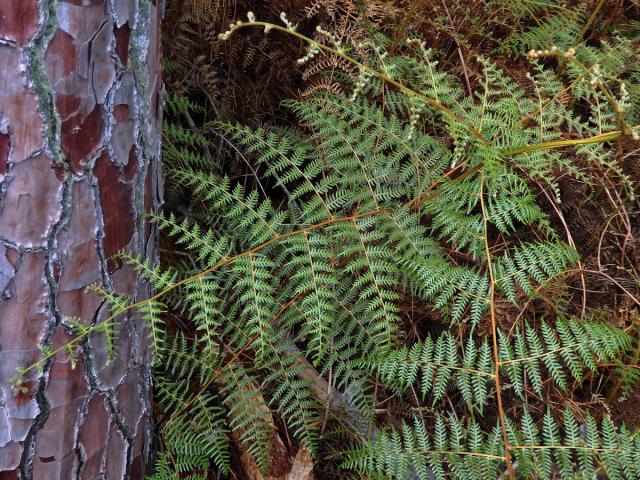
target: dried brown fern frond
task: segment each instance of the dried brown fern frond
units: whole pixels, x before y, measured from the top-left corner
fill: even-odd
[[[333,18],[335,17],[337,0],[313,0],[310,6],[305,7],[305,13],[307,18],[312,18],[316,16],[321,13],[326,13],[329,17]]]
[[[213,29],[219,29],[227,18],[235,14],[238,1],[234,0],[187,0],[183,2],[182,11],[183,15],[182,20],[198,26]]]
[[[302,96],[308,96],[314,93],[322,91],[335,94],[345,95],[345,79],[348,79],[352,83],[356,81],[358,77],[358,70],[351,64],[342,58],[333,56],[324,56],[312,62],[305,70],[302,77],[307,86],[302,92]],[[340,82],[335,74],[340,73],[339,78]]]
[[[320,14],[324,14],[335,20],[338,15],[345,15],[355,20],[362,17],[366,18],[379,24],[382,20],[387,19],[396,15],[400,9],[392,2],[380,0],[367,1],[349,0],[313,0],[309,6],[305,7],[305,11],[307,18],[313,18]]]
[[[383,31],[385,25],[393,24],[399,13],[399,9],[390,2],[379,0],[368,1],[350,0],[314,0],[305,10],[307,18],[315,22],[322,30],[313,34],[314,40],[323,43],[327,42],[328,34],[341,43],[350,45],[355,55],[364,58],[371,54],[372,38],[376,31]],[[356,83],[358,78],[358,70],[350,63],[338,57],[322,56],[310,60],[306,65],[303,75],[303,80],[309,85],[304,91],[304,95],[321,90],[336,91],[335,79],[338,72],[342,79],[350,79],[352,83]]]
[[[316,94],[320,92],[328,93],[336,95],[344,96],[345,94],[343,87],[339,82],[334,82],[332,83],[325,79],[316,79],[311,82],[307,87],[301,94],[302,97],[307,97]]]
[[[348,72],[349,76],[357,76],[358,72],[355,66],[344,59],[337,57],[321,57],[320,59],[304,70],[302,78],[306,82],[322,72],[331,71],[338,69]]]
[[[239,121],[255,125],[279,110],[280,102],[285,98],[296,97],[300,87],[300,75],[295,61],[302,48],[299,44],[277,35],[266,36],[256,31],[248,31],[236,36],[232,42],[221,42],[217,35],[241,14],[251,11],[268,19],[270,10],[277,8],[287,10],[295,7],[300,13],[305,5],[295,5],[295,1],[268,2],[244,0],[169,0],[165,32],[165,51],[167,56],[182,67],[179,71],[168,74],[166,80],[172,91],[197,99],[207,109],[206,118],[211,119]]]

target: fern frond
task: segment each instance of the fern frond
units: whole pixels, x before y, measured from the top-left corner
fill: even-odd
[[[544,50],[549,48],[554,45],[563,50],[566,50],[574,45],[575,40],[580,32],[581,26],[584,22],[584,14],[583,7],[579,6],[548,17],[544,18],[539,26],[532,27],[521,33],[513,35],[505,42],[500,46],[499,51],[504,52],[512,51],[521,55],[526,55],[529,50]]]
[[[525,394],[524,387],[525,381],[541,396],[544,377],[542,367],[544,366],[552,380],[562,389],[566,391],[568,372],[579,383],[582,379],[584,370],[595,371],[598,367],[598,362],[606,361],[617,357],[629,349],[631,338],[628,334],[614,327],[596,322],[581,322],[575,319],[563,320],[559,318],[553,328],[544,322],[540,327],[542,337],[531,325],[526,325],[524,329],[517,328],[512,339],[508,340],[503,332],[498,331],[500,367],[509,379],[518,395],[524,398]]]
[[[118,253],[115,257],[134,267],[145,280],[156,290],[164,290],[172,287],[176,282],[179,276],[179,272],[171,268],[162,269],[158,267],[154,267],[149,260],[142,260],[137,256],[125,251]]]
[[[290,201],[296,202],[303,201],[303,220],[310,224],[317,223],[333,216],[333,212],[327,204],[327,185],[321,187],[319,176],[326,167],[326,163],[316,157],[315,145],[311,143],[305,138],[289,130],[275,129],[268,131],[261,129],[255,130],[244,126],[219,123],[217,127],[229,135],[237,142],[245,147],[247,151],[255,154],[259,162],[267,165],[265,175],[274,177],[277,181],[276,185],[284,187],[291,193]]]
[[[503,291],[512,302],[516,305],[516,285],[530,296],[536,296],[536,285],[543,285],[576,264],[579,259],[577,252],[569,246],[563,243],[538,242],[521,245],[513,251],[512,255],[505,253],[495,264],[496,286]]]
[[[342,464],[343,467],[364,474],[402,479],[414,476],[420,479],[444,479],[453,474],[457,478],[477,479],[482,478],[498,478],[505,470],[504,452],[500,438],[500,427],[496,426],[490,431],[484,432],[473,418],[463,422],[452,416],[446,418],[438,414],[432,428],[428,428],[424,421],[416,417],[411,425],[405,422],[400,430],[393,430],[348,451]],[[614,478],[622,478],[618,472],[632,473],[629,478],[638,478],[635,466],[640,439],[625,427],[615,427],[610,418],[606,416],[599,425],[591,416],[586,418],[586,436],[580,434],[577,420],[571,412],[565,411],[564,416],[565,428],[561,434],[554,418],[546,413],[541,427],[536,424],[526,409],[518,426],[510,419],[508,423],[511,438],[510,450],[516,459],[518,478],[552,478],[557,470],[562,470],[562,478],[591,477],[599,472],[598,464],[602,463],[606,472],[612,474]],[[568,463],[577,457],[579,462]]]
[[[304,315],[302,333],[308,340],[308,353],[313,356],[316,363],[322,360],[330,340],[329,335],[329,328],[335,315],[332,291],[337,279],[331,264],[331,252],[327,237],[312,233],[289,237],[284,244],[284,257],[282,265],[282,275],[289,278],[292,283],[292,293],[303,297],[298,303]]]
[[[309,449],[313,453],[317,453],[320,421],[319,410],[320,406],[309,389],[310,382],[302,379],[305,366],[300,353],[294,347],[292,341],[284,337],[280,337],[278,342],[272,346],[268,360],[261,366],[272,371],[265,378],[265,382],[273,386],[274,390],[271,396],[270,405],[277,405],[277,410],[285,421],[287,426],[293,430],[293,436]]]
[[[165,323],[162,319],[160,315],[166,311],[165,306],[158,301],[146,301],[138,306],[138,310],[149,329],[149,336],[151,340],[152,354],[152,365],[156,365],[163,361],[165,350],[165,345],[167,337],[167,332],[165,327]]]
[[[229,177],[220,178],[214,175],[192,169],[186,168],[167,172],[177,184],[193,189],[193,194],[205,201],[212,216],[222,215],[228,222],[233,222],[235,230],[235,239],[245,241],[251,246],[257,245],[277,236],[287,217],[287,212],[275,211],[269,200],[260,201],[258,193],[254,191],[246,194],[240,185],[232,187]]]
[[[170,423],[165,428],[163,434],[167,440],[166,445],[167,450],[161,455],[167,464],[163,467],[161,460],[158,470],[153,478],[161,478],[173,469],[175,479],[175,472],[184,473],[196,471],[207,471],[211,459],[221,472],[228,472],[230,468],[229,440],[225,426],[224,411],[218,405],[217,398],[209,393],[196,395],[191,392],[188,382],[160,380],[155,386],[157,399],[166,411],[177,412],[177,416],[171,417]],[[189,409],[184,409],[187,404]]]
[[[207,229],[205,233],[197,223],[191,223],[186,219],[179,222],[172,212],[168,217],[162,213],[156,215],[150,215],[151,221],[157,224],[162,229],[167,230],[168,235],[175,238],[176,244],[182,246],[194,253],[198,261],[208,264],[214,264],[224,257],[227,253],[229,248],[227,239],[223,237],[216,238],[216,234],[211,229]]]
[[[528,325],[522,330],[517,327],[511,339],[505,332],[498,330],[500,371],[509,381],[518,395],[525,398],[524,385],[529,385],[541,396],[544,381],[549,378],[562,390],[568,390],[568,370],[575,381],[582,381],[584,370],[595,371],[598,367],[598,362],[604,362],[617,358],[631,347],[631,337],[622,330],[597,322],[582,323],[574,319],[566,320],[558,319],[554,327],[544,322],[540,327],[541,335],[532,327]],[[361,363],[375,372],[383,382],[399,393],[403,393],[417,383],[423,397],[430,395],[434,404],[441,399],[452,386],[456,386],[469,406],[476,404],[480,411],[491,400],[495,369],[491,348],[486,339],[478,345],[469,337],[464,348],[460,348],[456,339],[446,331],[435,339],[429,336],[422,342],[395,351],[364,359]]]
[[[230,427],[239,433],[240,440],[249,453],[255,460],[262,472],[266,472],[270,462],[271,446],[271,440],[274,434],[274,427],[268,407],[254,385],[255,378],[239,364],[234,362],[223,371],[222,381],[225,385],[221,392],[225,395],[225,403],[229,410],[228,414]]]

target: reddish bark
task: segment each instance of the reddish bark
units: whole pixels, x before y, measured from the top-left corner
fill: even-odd
[[[41,347],[58,347],[69,341],[69,316],[88,324],[103,321],[109,311],[100,297],[84,292],[91,283],[142,299],[150,292],[132,268],[110,261],[109,257],[123,249],[153,260],[156,254],[156,232],[142,221],[144,210],[156,210],[160,201],[159,160],[160,100],[159,10],[151,0],[0,0],[0,479],[142,479],[149,459],[150,399],[149,349],[143,322],[134,315],[125,318],[115,343],[117,358],[109,364],[105,342],[98,336],[82,341],[77,365],[63,352],[45,364],[42,372],[31,371],[18,391],[9,386],[19,367],[29,366],[41,358]]]
[[[10,138],[8,133],[4,133],[0,132],[0,175],[4,175],[7,173],[8,163],[8,158],[10,147]]]
[[[34,35],[37,30],[38,14],[38,2],[35,0],[23,0],[18,2],[14,0],[0,0],[0,37],[11,40],[21,44],[25,43]]]

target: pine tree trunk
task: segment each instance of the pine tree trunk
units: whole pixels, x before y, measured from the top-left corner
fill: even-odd
[[[81,342],[78,363],[74,366],[65,352],[44,363],[42,370],[29,372],[18,390],[9,385],[19,369],[40,359],[42,349],[59,347],[69,340],[69,318],[74,317],[88,325],[105,319],[109,309],[100,297],[84,292],[91,283],[141,299],[149,290],[132,268],[112,260],[113,254],[125,249],[155,261],[158,235],[144,220],[143,212],[157,209],[161,197],[158,162],[161,119],[159,36],[160,1],[148,0],[0,0],[0,479],[142,479],[148,459],[151,428],[149,352],[144,323],[134,315],[123,320],[116,344],[117,357],[109,364],[105,339],[97,335]]]

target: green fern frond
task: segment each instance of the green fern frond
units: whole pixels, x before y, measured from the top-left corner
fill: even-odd
[[[152,478],[162,478],[170,472],[176,472],[183,473],[208,470],[211,460],[222,473],[229,473],[230,465],[229,440],[225,425],[224,410],[220,408],[216,397],[208,393],[196,395],[191,391],[188,382],[161,380],[155,384],[156,396],[165,410],[175,413],[164,430],[166,451],[162,453],[162,459],[156,467],[157,471]]]
[[[157,301],[147,301],[137,306],[142,318],[149,327],[149,336],[151,340],[152,352],[152,365],[156,365],[163,360],[165,352],[165,345],[167,337],[167,332],[165,327],[165,323],[161,317],[162,313],[166,312],[166,307],[161,303]]]
[[[600,323],[558,319],[553,327],[546,323],[541,323],[540,332],[528,325],[522,330],[517,328],[510,339],[505,332],[498,330],[500,373],[507,378],[518,396],[525,397],[524,384],[529,385],[541,396],[544,381],[549,378],[565,392],[568,388],[568,372],[578,382],[583,380],[583,370],[595,371],[598,367],[598,362],[605,362],[618,357],[630,348],[632,338],[622,330]],[[478,345],[469,337],[464,348],[459,347],[456,339],[447,331],[434,339],[430,337],[412,346],[365,359],[362,363],[376,373],[384,383],[399,393],[403,393],[417,383],[423,398],[429,395],[435,405],[452,386],[456,386],[468,406],[477,405],[480,412],[491,399],[494,383],[495,365],[489,343],[486,339]]]
[[[162,269],[158,267],[154,267],[149,260],[142,260],[137,256],[125,251],[124,251],[113,257],[121,260],[134,267],[145,280],[156,290],[164,290],[172,287],[176,282],[180,273],[174,269],[168,268]]]
[[[270,462],[271,446],[271,439],[275,433],[268,406],[257,392],[254,386],[255,378],[239,364],[233,362],[223,371],[222,380],[224,387],[221,392],[225,397],[225,402],[229,410],[229,424],[232,429],[240,432],[240,440],[249,453],[255,460],[261,471],[265,473]]]
[[[551,48],[554,45],[560,49],[565,50],[573,46],[584,22],[584,14],[583,7],[575,7],[545,18],[544,18],[539,26],[532,27],[521,33],[513,35],[505,42],[501,46],[499,51],[504,52],[512,51],[521,55],[526,55],[529,50],[543,50]]]
[[[164,96],[164,105],[169,114],[172,115],[177,116],[186,112],[193,113],[203,113],[204,109],[200,104],[195,103],[186,97],[172,92],[167,92]]]
[[[517,304],[516,297],[516,285],[530,296],[536,296],[536,285],[544,285],[550,280],[564,272],[570,267],[574,266],[579,259],[577,252],[569,246],[563,243],[538,242],[534,243],[522,244],[510,254],[505,252],[503,256],[499,258],[495,265],[496,284],[514,304]]]
[[[568,387],[568,373],[579,383],[582,379],[584,370],[595,371],[598,367],[598,363],[617,358],[629,349],[631,342],[631,337],[621,330],[603,323],[591,322],[583,322],[573,319],[566,320],[558,319],[553,327],[546,323],[541,323],[540,330],[542,334],[528,324],[524,329],[517,328],[509,341],[503,332],[498,331],[500,367],[508,377],[518,395],[525,398],[525,382],[541,395],[544,378],[542,366],[546,369],[551,379],[562,389],[566,391]]]
[[[286,424],[293,432],[293,436],[315,454],[318,446],[320,419],[319,410],[320,406],[309,389],[310,381],[302,379],[306,367],[302,356],[291,341],[282,335],[272,347],[267,361],[261,366],[271,372],[264,378],[266,383],[272,385],[274,389],[271,395],[270,405],[275,405]]]
[[[174,237],[177,245],[181,246],[194,253],[198,262],[204,262],[207,264],[214,264],[224,257],[227,253],[229,249],[228,242],[225,237],[219,237],[214,233],[212,229],[203,230],[197,223],[192,223],[185,219],[179,222],[172,212],[168,217],[161,213],[157,215],[150,215],[150,220],[158,225],[161,229],[166,230],[169,236]]]
[[[215,125],[245,148],[256,155],[259,163],[267,165],[265,175],[273,177],[276,181],[276,186],[285,188],[288,193],[292,202],[303,202],[302,212],[304,221],[310,224],[317,223],[333,216],[333,211],[329,208],[326,197],[330,184],[321,185],[319,175],[325,171],[326,163],[316,157],[315,145],[296,133],[289,130],[279,129],[272,129],[268,131],[261,129],[256,130],[243,126],[220,123]]]
[[[191,188],[195,196],[202,199],[206,204],[208,210],[212,216],[223,216],[227,222],[233,222],[235,233],[235,239],[247,242],[249,246],[254,246],[276,237],[287,219],[287,212],[275,211],[269,199],[260,201],[257,191],[246,193],[240,185],[232,187],[229,177],[220,178],[214,175],[188,168],[168,171],[175,183],[185,188]]]
[[[376,438],[347,452],[342,467],[364,474],[402,479],[412,477],[423,479],[444,479],[450,476],[467,479],[498,478],[505,470],[505,454],[500,437],[500,427],[496,425],[491,431],[485,432],[473,418],[463,422],[452,416],[447,418],[438,414],[430,427],[424,421],[416,417],[412,424],[404,423],[401,429],[379,434]],[[592,416],[585,419],[586,435],[582,434],[577,418],[567,410],[564,414],[564,427],[561,433],[555,419],[547,412],[540,427],[525,409],[519,426],[509,419],[510,452],[514,459],[517,478],[532,478],[551,479],[559,471],[563,478],[590,478],[600,471],[600,463],[613,478],[623,478],[622,472],[630,478],[639,478],[635,465],[640,439],[625,427],[616,427],[608,416],[598,424]]]

